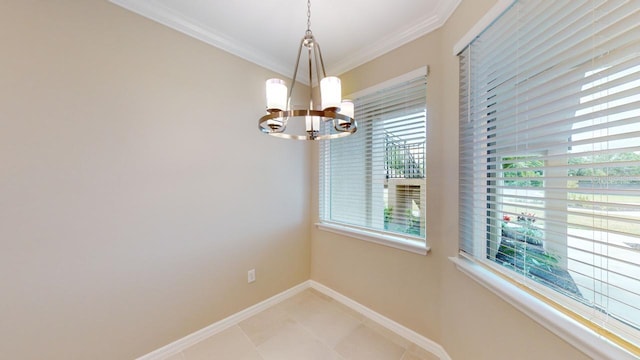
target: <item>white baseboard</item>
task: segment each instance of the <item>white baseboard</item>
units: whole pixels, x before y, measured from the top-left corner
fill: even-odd
[[[330,288],[315,281],[309,279],[310,287],[330,297],[357,312],[363,315],[393,332],[412,342],[418,346],[428,351],[437,356],[442,360],[451,360],[451,358],[441,345],[394,321],[355,301]]]
[[[259,303],[234,314],[193,333],[138,358],[135,360],[162,360],[174,355],[211,336],[227,329],[260,312],[309,288],[310,284],[308,280],[302,283],[280,293]]]
[[[442,346],[427,338],[349,298],[324,285],[312,280],[308,280],[259,303],[243,310],[180,339],[136,359],[137,360],[163,360],[184,350],[208,337],[223,331],[260,312],[307,289],[312,288],[374,321],[380,325],[412,342],[418,346],[434,354],[442,360],[452,360]]]

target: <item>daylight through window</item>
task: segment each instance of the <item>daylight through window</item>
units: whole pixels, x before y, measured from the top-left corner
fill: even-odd
[[[358,132],[352,136],[341,139],[322,142],[320,150],[320,216],[323,223],[337,224],[382,234],[391,234],[410,241],[425,242],[426,230],[426,114],[426,70],[420,70],[410,78],[374,89],[354,99],[356,118],[358,122]]]
[[[529,290],[577,314],[585,325],[600,333],[611,333],[610,340],[639,356],[640,329],[640,1],[545,1],[519,0],[466,48],[460,55],[460,198],[461,254],[509,277]]]

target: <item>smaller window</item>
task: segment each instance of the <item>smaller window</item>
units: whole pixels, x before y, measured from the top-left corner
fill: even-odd
[[[357,133],[348,137],[320,142],[320,219],[323,225],[335,225],[390,238],[419,243],[425,248],[426,230],[426,120],[426,68],[425,68],[361,93],[354,97],[355,115],[359,129]]]

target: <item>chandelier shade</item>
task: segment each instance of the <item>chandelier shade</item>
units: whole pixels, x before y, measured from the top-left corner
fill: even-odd
[[[267,104],[267,111],[274,110],[278,110],[285,109],[287,105],[287,89],[286,85],[284,81],[280,79],[270,79],[266,81]]]
[[[301,140],[320,140],[337,138],[347,136],[357,132],[357,123],[354,117],[354,104],[350,100],[342,99],[340,78],[333,76],[327,76],[319,44],[315,39],[310,29],[310,0],[307,1],[307,29],[300,43],[290,89],[288,89],[284,80],[274,78],[266,81],[266,114],[259,119],[259,128],[263,133],[282,138]],[[308,57],[308,69],[307,73],[309,86],[308,101],[308,109],[294,109],[292,103],[297,76],[303,49],[305,49]],[[312,91],[315,86],[320,88],[320,107],[314,107],[313,95]]]

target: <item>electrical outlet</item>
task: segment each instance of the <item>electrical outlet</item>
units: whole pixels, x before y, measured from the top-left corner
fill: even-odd
[[[255,269],[252,269],[248,271],[247,279],[248,283],[251,283],[256,281],[256,276]]]

